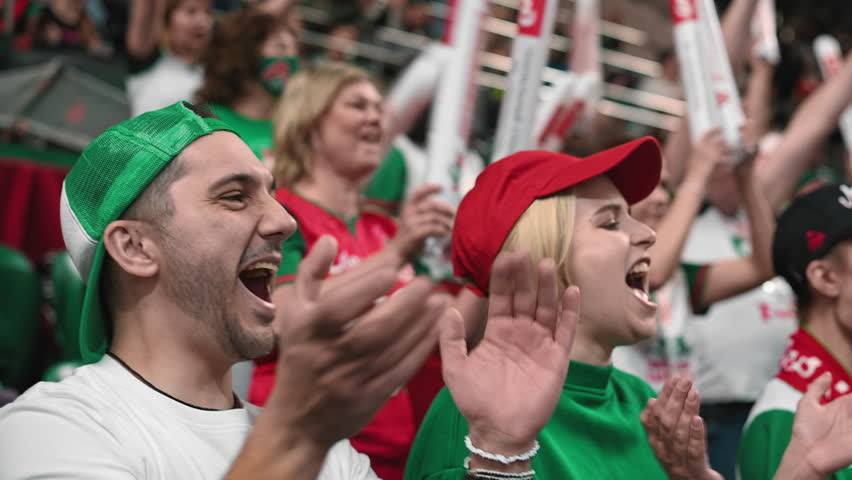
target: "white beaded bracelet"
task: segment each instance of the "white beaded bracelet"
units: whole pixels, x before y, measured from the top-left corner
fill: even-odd
[[[475,478],[480,478],[504,480],[531,480],[535,478],[535,471],[531,469],[531,470],[524,472],[502,472],[484,469],[470,469],[470,457],[466,457],[463,463],[463,465],[467,472]]]
[[[477,448],[473,445],[470,436],[466,435],[464,439],[465,445],[470,452],[482,458],[500,463],[506,465],[517,462],[530,460],[536,455],[540,447],[538,441],[536,440],[532,448],[528,451],[524,453],[507,457],[503,455],[490,453]]]

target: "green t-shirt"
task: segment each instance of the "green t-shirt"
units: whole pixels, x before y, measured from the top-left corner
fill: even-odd
[[[772,480],[779,465],[791,437],[794,412],[785,410],[772,410],[759,415],[744,432],[739,448],[737,467],[739,474],[738,478],[742,480]],[[831,478],[852,478],[831,476]]]
[[[648,385],[636,377],[611,367],[603,367],[572,361],[566,382],[554,414],[539,436],[541,449],[531,463],[537,478],[559,480],[619,479],[662,480],[668,478],[648,443],[646,434],[638,418],[648,399],[656,395]],[[436,398],[420,429],[409,457],[405,480],[462,480],[466,474],[462,462],[469,455],[463,440],[468,431],[466,420],[458,411],[446,387]]]
[[[384,159],[382,164],[374,174],[364,194],[368,198],[376,199],[393,204],[397,204],[403,201],[407,179],[407,174],[404,154],[397,147],[392,147]]]
[[[264,151],[273,147],[273,125],[271,121],[267,119],[255,119],[244,116],[228,106],[220,104],[211,104],[207,106],[223,121],[234,129],[257,157],[258,159],[263,160]]]

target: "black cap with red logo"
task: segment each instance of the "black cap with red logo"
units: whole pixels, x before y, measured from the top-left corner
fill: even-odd
[[[797,295],[807,295],[806,269],[810,261],[824,257],[839,242],[852,237],[852,186],[834,183],[826,185],[806,194],[797,197],[778,219],[777,226],[773,241],[773,262],[776,273],[785,278]]]

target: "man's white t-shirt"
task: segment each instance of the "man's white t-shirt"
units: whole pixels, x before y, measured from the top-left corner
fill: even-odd
[[[204,410],[182,404],[144,384],[108,355],[97,363],[79,368],[72,376],[58,383],[42,382],[32,387],[14,402],[0,409],[0,479],[68,478],[73,479],[152,479],[172,480],[221,479],[238,455],[260,409],[254,405],[228,410]],[[319,480],[376,479],[367,457],[355,451],[346,440],[335,445],[328,453]]]

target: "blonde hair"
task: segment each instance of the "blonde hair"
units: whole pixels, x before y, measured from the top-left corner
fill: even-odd
[[[273,174],[279,185],[290,188],[310,170],[313,152],[313,139],[318,126],[330,109],[338,94],[344,88],[355,83],[368,82],[375,84],[368,73],[362,69],[348,64],[337,62],[326,62],[301,70],[288,81],[283,97],[279,102],[273,115],[273,127],[275,163]]]
[[[522,247],[529,250],[531,256],[536,265],[544,258],[552,258],[556,264],[557,284],[560,293],[571,283],[568,268],[569,251],[573,235],[575,216],[576,196],[570,188],[549,196],[536,199],[532,203],[517,221],[504,241],[501,251],[511,251]]]

